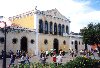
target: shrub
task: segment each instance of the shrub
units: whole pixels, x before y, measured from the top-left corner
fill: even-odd
[[[98,60],[94,60],[89,58],[81,57],[76,57],[76,59],[72,60],[69,62],[65,64],[66,68],[96,68],[97,65],[95,63],[98,62]],[[96,61],[96,62],[95,62],[95,61]],[[99,62],[99,63],[100,63],[100,62]]]
[[[100,64],[100,60],[98,60],[94,59],[94,60],[89,58],[81,57],[77,57],[73,60],[69,60],[71,61],[67,62],[64,64],[57,65],[56,63],[46,63],[45,65],[38,62],[36,63],[37,62],[31,63],[29,64],[31,65],[27,64],[22,64],[16,65],[12,65],[12,68],[99,68]]]

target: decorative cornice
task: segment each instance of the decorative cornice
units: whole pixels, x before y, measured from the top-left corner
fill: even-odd
[[[32,10],[18,15],[11,17],[9,17],[9,20],[14,21],[16,19],[20,19],[24,17],[31,16],[34,14],[42,15],[46,15],[44,16],[48,17],[60,20],[70,23],[71,21],[67,18],[65,16],[61,15],[62,17],[63,18],[59,17],[58,17],[54,15],[52,15],[52,11],[53,13],[56,12],[58,13],[60,12],[56,9],[52,9],[52,10],[43,11],[37,10]],[[58,12],[57,12],[57,11],[58,11]]]
[[[26,12],[12,17],[7,18],[11,21],[14,21],[16,19],[20,19],[24,17],[31,16],[34,14],[34,10],[33,10]]]
[[[19,33],[24,32],[34,32],[34,30],[32,29],[20,27],[16,26],[17,27],[13,26],[9,26],[8,28],[7,26],[7,33],[10,32],[14,33],[17,32]],[[4,28],[0,28],[0,31],[4,31]]]

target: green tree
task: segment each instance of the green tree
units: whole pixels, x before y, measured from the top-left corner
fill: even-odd
[[[87,44],[90,45],[96,44],[99,51],[99,54],[98,54],[100,58],[100,47],[97,45],[100,44],[100,23],[96,24],[91,23],[89,24],[88,25],[88,26],[83,28],[82,30],[81,28],[81,34],[83,37],[83,41],[85,44],[86,46]]]

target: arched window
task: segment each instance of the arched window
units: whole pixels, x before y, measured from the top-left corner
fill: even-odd
[[[39,21],[39,33],[43,33],[43,22],[41,18]]]
[[[46,44],[48,44],[48,40],[46,38],[44,41],[44,44],[48,45]]]
[[[72,46],[73,45],[73,41],[71,41]]]
[[[79,40],[79,44],[80,46],[80,42]]]
[[[61,34],[61,24],[59,24],[58,27],[58,32],[60,36]]]
[[[65,27],[66,26],[62,25],[62,36],[63,34],[64,32],[65,34]]]
[[[4,43],[5,40],[4,37],[0,37],[0,43]]]
[[[69,29],[67,25],[66,28],[66,33],[69,34]]]
[[[34,39],[31,39],[30,43],[31,41],[31,44],[34,44],[35,40],[34,42]]]
[[[48,34],[48,23],[49,22],[45,21],[45,34]]]
[[[76,39],[74,45],[75,43],[75,49],[78,50],[78,41]]]
[[[53,27],[52,22],[50,22],[50,34],[52,34],[52,29]]]
[[[58,24],[54,23],[54,35],[57,35],[57,25]]]
[[[66,41],[64,39],[63,44],[66,45]]]

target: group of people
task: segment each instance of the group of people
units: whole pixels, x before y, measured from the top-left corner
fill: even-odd
[[[57,65],[62,64],[62,58],[63,58],[62,54],[54,54],[53,57],[53,62]]]
[[[56,53],[56,50],[52,50],[54,51],[48,52],[49,51],[41,52],[40,57],[40,59],[41,63],[45,65],[46,61],[47,60],[49,55],[52,57],[53,64],[54,63],[57,65],[62,63],[62,59],[65,54],[65,52],[61,50],[60,49],[58,53]]]
[[[62,64],[63,56],[65,55],[65,51],[63,51],[62,49],[57,52],[56,50],[48,51],[43,52],[45,51],[41,51],[40,58],[40,62],[45,65],[47,59],[50,57],[52,58],[52,62],[56,64],[57,65]],[[30,64],[29,58],[30,58],[27,52],[19,50],[18,49],[14,55],[14,53],[11,49],[9,52],[10,56],[10,61],[9,68],[10,66],[10,65],[14,64],[15,59],[20,59],[19,63],[23,64],[26,63]],[[77,50],[69,49],[69,55],[71,55],[73,57],[77,56],[78,52]],[[90,52],[87,52],[87,55],[90,55]],[[49,57],[48,58],[48,56],[49,56]]]
[[[69,49],[69,55],[73,56],[71,57],[76,57],[78,53],[78,51],[77,50]]]
[[[81,53],[84,57],[91,58],[91,56],[94,56],[94,59],[95,59],[95,57],[100,57],[98,55],[99,54],[99,51],[98,50],[93,50],[91,49],[91,50],[86,50],[84,49],[84,50],[81,50]],[[93,57],[92,58],[93,58]]]
[[[22,64],[26,63],[30,64],[29,57],[28,53],[24,51],[22,52],[19,50],[17,50],[16,54],[12,53],[14,52],[10,50],[10,63],[8,67],[10,67],[10,65],[14,64],[15,60],[15,59],[19,59],[20,61],[18,62]]]
[[[95,60],[95,57],[98,57],[99,51],[97,50],[91,50],[93,49],[89,50],[85,49],[83,51],[83,49],[78,52],[77,50],[69,49],[69,55],[73,56],[71,57],[76,57],[78,54],[87,58],[91,58],[91,56],[93,56],[92,59],[94,57]]]

